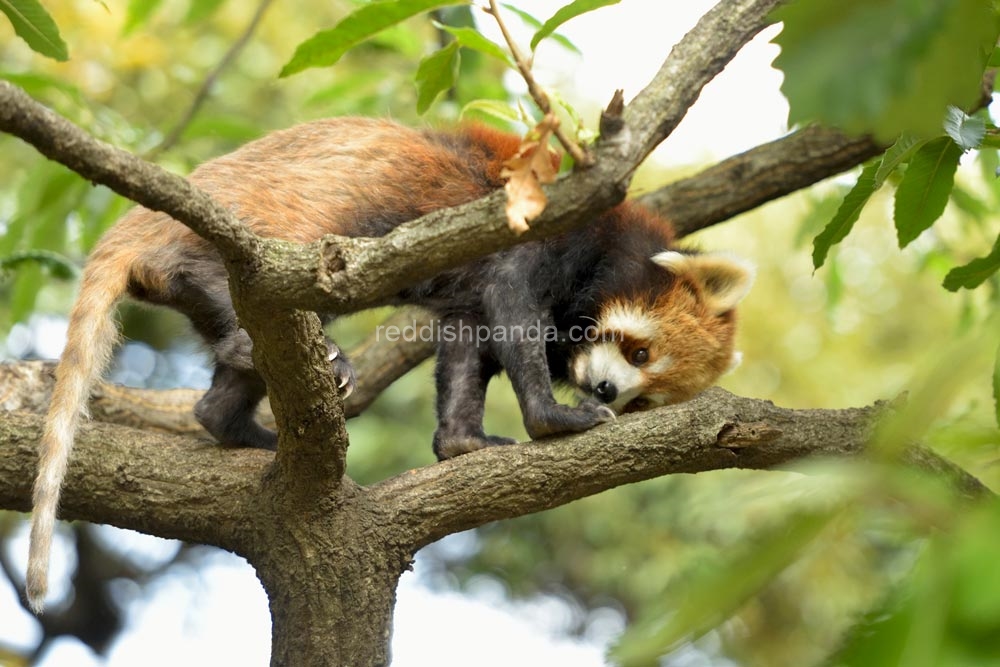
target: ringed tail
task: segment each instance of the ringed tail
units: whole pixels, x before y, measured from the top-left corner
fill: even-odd
[[[79,294],[70,314],[66,345],[56,370],[56,379],[39,449],[38,471],[34,486],[26,586],[26,594],[30,608],[37,614],[42,611],[47,590],[50,552],[61,489],[80,416],[87,414],[87,402],[92,388],[107,366],[118,337],[118,330],[114,316],[116,304],[126,292],[130,273],[130,254],[124,248],[108,244],[96,251],[84,270]]]

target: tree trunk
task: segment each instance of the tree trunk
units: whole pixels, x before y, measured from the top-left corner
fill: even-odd
[[[347,479],[337,498],[275,498],[274,509],[263,514],[275,523],[259,527],[248,560],[254,565],[269,599],[272,622],[271,666],[275,667],[377,667],[389,665],[393,607],[399,578],[412,562],[412,547],[398,545],[384,525],[385,517],[373,506],[370,495]]]

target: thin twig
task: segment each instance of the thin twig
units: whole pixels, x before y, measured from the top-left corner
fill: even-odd
[[[238,54],[245,46],[261,21],[265,12],[273,0],[262,0],[248,25],[239,38],[233,44],[215,67],[206,77],[186,112],[159,144],[146,153],[145,157],[150,160],[154,160],[158,156],[173,147],[190,124],[201,107],[207,99],[215,83],[221,74],[235,59]]]
[[[489,0],[489,7],[483,9],[494,18],[510,51],[516,65],[528,88],[528,92],[544,115],[552,113],[551,105],[547,95],[541,86],[537,82],[531,72],[532,62],[523,55],[510,34],[501,16],[495,0]],[[590,166],[594,163],[593,156],[565,134],[558,125],[552,130],[557,139],[573,159],[576,165],[582,167]]]

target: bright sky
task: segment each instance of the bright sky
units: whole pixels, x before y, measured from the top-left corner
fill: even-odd
[[[553,599],[514,605],[496,591],[470,596],[432,591],[422,579],[419,557],[416,572],[404,574],[398,597],[393,645],[395,667],[509,666],[602,666],[603,645],[617,629],[614,620],[589,644],[558,637],[564,612]],[[106,665],[127,667],[162,664],[255,666],[268,664],[270,629],[266,598],[251,568],[238,558],[222,554],[201,571],[162,579],[148,595],[132,602],[128,628],[110,654]],[[634,96],[658,69],[669,49],[714,2],[707,0],[656,3],[626,2],[574,20],[561,31],[584,52],[582,60],[557,47],[540,49],[535,62],[541,80],[563,91],[581,111],[591,113],[605,105],[616,88],[624,88],[627,100]],[[719,78],[704,90],[701,99],[677,131],[659,150],[656,159],[673,164],[700,163],[734,154],[783,134],[787,108],[779,93],[780,75],[769,67],[778,50],[767,42],[775,33],[772,29],[749,45]],[[38,632],[35,622],[21,611],[8,585],[0,584],[0,643],[32,645]],[[87,649],[72,641],[61,641],[48,653],[43,667],[88,667],[101,664]],[[171,549],[170,543],[116,532],[114,540],[157,552]],[[517,3],[544,19],[565,3],[552,0]],[[15,556],[22,567],[27,540],[14,541]],[[54,580],[67,571],[66,560],[56,555]]]

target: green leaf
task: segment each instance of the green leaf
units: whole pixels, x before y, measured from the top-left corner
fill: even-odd
[[[861,211],[871,197],[885,182],[892,173],[904,163],[927,142],[909,133],[903,133],[883,155],[880,160],[867,166],[863,171],[854,187],[846,196],[840,208],[827,226],[814,240],[813,262],[815,270],[820,268],[824,263],[831,247],[841,242],[849,233],[858,219]]]
[[[876,181],[876,174],[882,162],[873,161],[866,165],[853,188],[848,192],[833,218],[820,234],[813,240],[813,260],[814,268],[818,269],[824,264],[830,248],[843,240],[848,234],[859,217],[861,211],[871,197],[878,188]]]
[[[418,90],[417,111],[421,114],[426,112],[439,94],[449,89],[454,85],[459,62],[459,44],[456,40],[445,47],[425,58],[420,62],[415,79]]]
[[[933,224],[944,211],[954,182],[954,176],[963,151],[948,137],[940,137],[930,141],[918,150],[912,158],[895,195],[894,217],[900,248],[905,247]]]
[[[987,255],[973,260],[967,264],[953,269],[946,275],[942,286],[951,291],[956,291],[961,288],[972,289],[978,286],[1000,269],[1000,237],[998,237],[991,252]]]
[[[580,15],[606,6],[617,4],[621,0],[575,0],[561,8],[537,30],[530,42],[531,49],[535,50],[539,43],[554,32],[559,26]]]
[[[13,272],[18,270],[28,263],[35,264],[47,270],[51,275],[64,280],[70,280],[79,276],[81,270],[67,257],[59,253],[43,250],[31,250],[0,258],[0,272]]]
[[[880,187],[891,174],[901,165],[909,160],[911,156],[925,144],[927,140],[922,140],[911,134],[904,132],[884,154],[875,176],[876,188]]]
[[[185,18],[185,22],[190,24],[199,22],[211,16],[226,0],[192,0]]]
[[[971,117],[961,110],[954,106],[949,106],[946,113],[944,124],[944,131],[964,150],[978,149],[981,145],[986,133],[986,126],[985,119],[981,117]]]
[[[993,371],[992,384],[994,404],[995,418],[998,428],[1000,428],[1000,347],[998,347],[995,358]]]
[[[384,30],[418,14],[445,6],[468,3],[458,0],[381,0],[364,5],[347,16],[332,29],[321,31],[298,46],[292,58],[282,69],[279,76],[285,77],[308,68],[330,66],[337,62],[348,50]]]
[[[43,284],[43,274],[41,266],[36,263],[29,263],[22,267],[17,273],[10,291],[10,316],[13,321],[17,322],[25,320],[33,310],[39,292]]]
[[[467,27],[458,27],[441,24],[435,21],[434,26],[447,32],[453,36],[460,46],[471,49],[497,59],[510,67],[515,66],[511,58],[504,49],[484,36],[477,30]]]
[[[761,531],[753,538],[732,549],[720,563],[704,566],[683,580],[669,597],[669,607],[630,628],[610,651],[610,656],[615,663],[625,666],[656,664],[656,659],[687,642],[698,638],[727,619],[787,567],[794,562],[837,513],[827,511],[814,511],[795,514],[776,527]]]
[[[506,4],[502,4],[504,8],[518,16],[527,26],[537,31],[542,27],[543,23],[532,15],[512,5]],[[582,53],[578,47],[571,41],[563,35],[558,33],[552,33],[549,38],[558,43],[568,50],[578,54]]]
[[[942,636],[946,624],[947,596],[941,553],[933,548],[925,554],[915,573],[888,596],[884,602],[867,614],[848,636],[844,646],[829,664],[844,667],[935,667]]]
[[[68,49],[59,32],[57,25],[41,4],[36,0],[0,0],[0,11],[7,15],[17,35],[23,39],[32,50],[58,61],[66,61],[68,57]]]
[[[921,136],[933,136],[939,129],[948,104],[969,108],[980,96],[980,83],[986,60],[1000,34],[1000,18],[991,3],[980,0],[816,0],[783,4],[771,17],[783,22],[783,30],[774,40],[782,49],[774,64],[785,74],[782,89],[790,104],[789,123],[794,124],[815,121],[838,127],[851,134],[873,133],[878,140],[889,141],[905,130]]]
[[[1000,67],[1000,48],[994,47],[991,52],[987,64],[988,67]]]
[[[135,29],[148,21],[150,17],[159,7],[163,0],[130,0],[127,8],[125,21],[122,30],[122,34],[126,35],[130,33]]]
[[[470,112],[477,113],[504,121],[514,123],[524,122],[523,115],[508,103],[495,100],[475,100],[465,105],[460,114],[460,118],[465,118]]]

